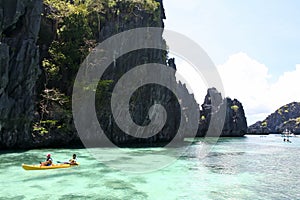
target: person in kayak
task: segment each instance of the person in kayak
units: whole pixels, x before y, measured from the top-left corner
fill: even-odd
[[[69,164],[73,165],[77,165],[76,161],[77,163],[76,154],[73,154],[73,155],[72,159],[69,160]]]
[[[41,162],[41,164],[40,162],[41,166],[51,166],[52,165],[52,161],[51,154],[47,154],[47,157],[45,162]]]
[[[77,165],[76,161],[77,162],[76,156],[77,158],[76,154],[73,154],[72,160],[71,158],[68,162],[64,162],[63,164]]]

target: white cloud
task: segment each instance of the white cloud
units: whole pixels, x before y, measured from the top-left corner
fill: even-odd
[[[285,72],[282,76],[279,77],[278,81],[274,84],[273,84],[271,88],[272,96],[274,100],[273,104],[278,107],[291,102],[294,101],[299,101],[300,99],[300,87],[299,89],[300,83],[300,65],[298,64],[295,69],[294,71]]]
[[[229,57],[229,58],[224,64],[217,67],[221,76],[225,90],[226,95],[232,98],[236,98],[243,104],[249,126],[250,125],[259,120],[263,120],[268,115],[273,112],[282,105],[295,101],[300,101],[300,92],[298,88],[300,85],[300,65],[297,65],[295,71],[285,72],[275,83],[271,83],[270,78],[271,77],[268,71],[268,67],[251,58],[246,53],[238,53]]]
[[[174,56],[176,59],[177,70],[176,77],[177,80],[180,81],[185,84],[189,92],[194,94],[194,96],[199,105],[203,103],[207,90],[207,86],[205,83],[205,78],[204,80],[202,76],[201,78],[201,74],[197,73],[193,66],[178,57]]]
[[[276,82],[271,82],[269,71],[267,66],[251,58],[245,53],[236,53],[238,54],[231,55],[224,64],[217,66],[219,72],[222,80],[225,92],[225,96],[238,99],[243,105],[247,119],[248,125],[251,125],[257,121],[265,119],[270,114],[283,105],[296,101],[300,102],[300,64],[296,66],[295,70],[286,72],[279,77]],[[207,88],[204,80],[199,74],[194,71],[193,67],[186,62],[176,57],[177,71],[177,79],[187,84],[189,91],[194,94],[197,101],[200,105],[203,103]]]

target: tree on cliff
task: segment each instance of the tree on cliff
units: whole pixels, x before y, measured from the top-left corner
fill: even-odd
[[[115,34],[132,28],[148,26],[156,26],[161,27],[161,10],[159,1],[151,0],[133,0],[129,1],[117,0],[88,0],[82,1],[76,0],[72,1],[60,0],[45,0],[45,9],[43,16],[42,24],[50,26],[49,30],[54,29],[51,34],[53,39],[48,46],[48,50],[43,55],[41,63],[42,63],[45,85],[41,92],[41,98],[39,104],[39,112],[34,123],[34,130],[36,134],[46,136],[45,133],[56,133],[60,135],[65,132],[75,132],[72,123],[71,104],[70,97],[72,93],[73,82],[80,65],[89,53],[98,43]],[[98,84],[96,105],[102,105],[112,88],[113,80],[101,80]],[[40,38],[46,39],[49,34],[45,31],[48,29],[41,29],[40,36],[46,35]],[[153,53],[145,52],[144,57],[153,61]],[[165,62],[166,58],[166,52],[163,52],[158,59]],[[123,70],[114,72],[114,77],[119,75]],[[40,45],[45,47],[45,41],[40,40]],[[131,60],[136,60],[136,56],[131,56]],[[112,79],[108,75],[107,79]]]

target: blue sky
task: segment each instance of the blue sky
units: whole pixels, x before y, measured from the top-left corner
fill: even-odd
[[[197,42],[208,54],[220,70],[220,74],[224,79],[225,94],[233,98],[239,99],[244,104],[249,125],[253,123],[257,120],[262,120],[269,114],[282,105],[294,101],[300,101],[300,91],[294,86],[298,84],[297,79],[300,78],[300,68],[295,67],[300,63],[300,1],[296,0],[186,0],[164,0],[164,5],[166,12],[167,19],[165,23],[167,29],[179,32],[187,36]],[[228,79],[233,75],[227,72],[235,69],[235,76],[242,76],[234,83]],[[285,87],[292,87],[294,90],[283,91]],[[234,88],[239,79],[239,88]],[[244,88],[249,88],[248,92],[242,91]],[[247,80],[247,74],[253,74]]]

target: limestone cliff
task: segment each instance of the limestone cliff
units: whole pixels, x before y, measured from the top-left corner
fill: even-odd
[[[223,121],[223,120],[217,118],[223,108],[226,112],[223,129],[220,135],[222,137],[240,137],[245,135],[247,131],[247,124],[245,115],[243,107],[241,103],[236,99],[233,100],[229,98],[223,99],[220,93],[214,88],[210,88],[207,92],[204,102],[202,105],[202,109],[200,112],[200,119],[198,132],[197,136],[201,137],[206,136],[208,128],[211,122],[212,115],[217,115],[216,120]],[[218,106],[213,106],[211,99],[214,99]],[[224,108],[225,105],[225,109]]]
[[[0,3],[0,148],[19,147],[23,147],[30,146],[31,136],[31,125],[33,118],[35,109],[36,83],[40,72],[39,61],[39,51],[36,44],[40,27],[40,23],[42,7],[42,0],[1,0]]]
[[[143,27],[164,27],[165,14],[162,0],[132,1],[74,1],[44,0],[44,7],[42,0],[0,0],[0,121],[0,149],[15,148],[59,147],[81,142],[73,125],[71,98],[74,80],[81,63],[92,49],[99,43],[116,34],[131,29]],[[139,49],[115,59],[106,71],[98,85],[95,104],[97,109],[97,116],[100,124],[108,138],[114,143],[121,146],[137,145],[148,146],[156,146],[157,144],[170,142],[176,134],[183,116],[185,121],[189,121],[188,114],[190,110],[200,112],[199,108],[193,97],[180,82],[176,87],[177,92],[186,97],[185,101],[176,98],[174,94],[166,88],[155,84],[150,84],[142,87],[135,91],[130,101],[130,113],[134,122],[142,126],[147,125],[149,108],[154,104],[160,104],[164,106],[168,115],[167,123],[157,135],[146,139],[133,137],[126,134],[118,127],[113,118],[110,103],[111,94],[115,85],[122,76],[136,66],[149,63],[158,63],[177,70],[174,59],[168,59],[168,51],[153,49]],[[216,90],[211,89],[210,94],[220,101],[220,106],[227,106],[226,121],[222,136],[240,136],[244,134],[245,120],[242,105],[236,100],[227,99],[225,102]],[[220,108],[212,108],[210,100],[211,96],[207,96],[203,105],[202,116],[198,136],[202,136],[207,128],[212,113],[218,113]],[[167,45],[160,34],[158,38],[163,47]],[[182,134],[179,138],[181,142],[187,135]],[[174,75],[170,80],[176,80]],[[192,131],[192,127],[185,128]]]
[[[148,116],[149,109],[152,105],[157,104],[163,105],[167,112],[167,120],[165,125],[161,131],[155,135],[146,139],[142,138],[134,137],[124,133],[115,122],[111,109],[110,103],[112,95],[108,95],[106,99],[100,97],[96,99],[97,115],[100,124],[108,138],[114,143],[120,146],[128,146],[132,145],[147,146],[154,146],[170,142],[174,138],[178,131],[180,124],[182,110],[179,108],[182,106],[197,109],[197,104],[192,95],[188,93],[187,89],[179,84],[177,87],[177,91],[184,94],[187,98],[185,99],[192,99],[188,102],[181,102],[181,105],[174,94],[166,88],[155,84],[150,84],[142,87],[135,92],[132,97],[130,103],[130,107],[131,115],[134,121],[141,126],[145,126],[149,123]],[[174,59],[167,60],[167,52],[159,49],[141,49],[127,54],[119,58],[111,65],[102,78],[102,80],[112,80],[107,89],[111,94],[115,85],[121,77],[127,72],[137,66],[149,63],[157,63],[176,69]],[[135,9],[133,14],[131,14],[131,20],[127,23],[127,17],[128,13],[123,13],[126,7],[123,3],[119,5],[121,8],[118,16],[112,17],[105,16],[110,19],[101,24],[105,25],[100,33],[101,39],[107,38],[117,33],[127,30],[140,27],[158,27],[163,28],[165,16],[162,0],[158,0],[159,4],[157,11],[150,13],[139,9]],[[163,44],[161,45],[166,45],[162,37],[162,33],[155,38]],[[175,82],[175,73],[173,77],[161,77],[161,79],[169,79]],[[181,134],[179,138],[182,141],[185,135]],[[123,43],[119,43],[121,49]],[[114,28],[119,24],[118,29]],[[158,72],[157,76],[161,76]],[[98,87],[99,91],[102,89]],[[142,135],[144,133],[137,133]]]
[[[0,5],[1,32],[0,59],[1,66],[0,99],[1,104],[0,111],[1,115],[0,124],[0,148],[24,148],[68,145],[78,137],[72,122],[70,99],[72,93],[73,81],[79,66],[90,49],[100,42],[113,35],[130,29],[142,27],[164,27],[165,15],[162,0],[150,1],[145,2],[141,1],[116,1],[111,4],[105,1],[45,1],[44,7],[41,0],[1,0]],[[115,84],[121,76],[133,67],[147,63],[159,63],[174,68],[175,64],[170,60],[167,64],[167,51],[151,49],[145,49],[136,51],[117,59],[107,72],[103,79],[112,84],[104,85],[99,84],[99,91],[106,90],[96,101],[96,105],[100,105],[98,118],[107,135],[114,143],[124,145],[135,143],[146,145],[153,145],[157,143],[170,141],[177,132],[180,116],[179,103],[175,96],[165,88],[154,85],[144,87],[135,93],[131,103],[132,118],[139,124],[147,123],[146,115],[150,106],[155,102],[164,105],[170,116],[167,125],[161,133],[149,139],[136,139],[125,134],[115,125],[107,98],[103,103],[103,97],[111,92]],[[180,90],[187,90],[179,86]],[[160,41],[164,43],[161,35]],[[93,5],[83,5],[87,3]],[[181,141],[184,135],[180,137]]]
[[[257,134],[264,133],[280,133],[287,129],[295,133],[299,134],[300,132],[299,126],[300,118],[300,103],[298,102],[292,102],[277,109],[274,113],[270,114],[267,118],[262,121],[259,121],[254,124],[250,126],[249,125],[248,132],[251,133]]]

